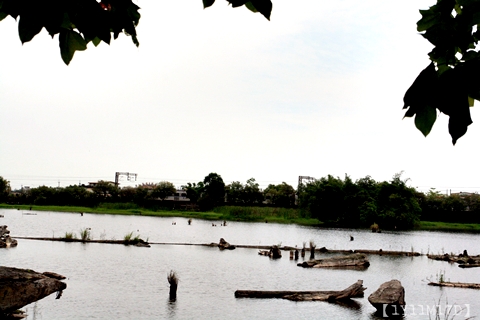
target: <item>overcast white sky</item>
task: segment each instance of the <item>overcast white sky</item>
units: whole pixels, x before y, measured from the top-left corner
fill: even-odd
[[[178,187],[189,182],[198,182],[211,172],[219,173],[227,183],[255,178],[262,188],[284,181],[296,187],[299,174],[321,178],[329,174],[343,178],[347,174],[355,180],[369,175],[377,181],[390,180],[395,173],[403,171],[411,186],[426,192],[431,186],[443,191],[480,191],[477,150],[480,134],[476,108],[471,109],[474,123],[456,145],[452,146],[445,115],[441,114],[427,139],[416,129],[412,119],[403,119],[403,95],[418,74],[429,62],[427,54],[432,48],[416,31],[416,21],[420,19],[419,9],[426,9],[437,1],[411,0],[396,2],[379,0],[299,1],[274,0],[271,22],[243,7],[233,9],[221,0],[204,11],[201,0],[150,1],[137,0],[142,16],[138,27],[139,49],[123,34],[109,46],[105,44],[75,54],[70,66],[65,66],[60,57],[57,36],[53,41],[45,31],[23,46],[18,37],[16,22],[9,17],[0,22],[0,65],[0,175],[11,181],[12,187],[48,185],[63,186],[100,180],[113,180],[116,171],[138,173],[137,183],[171,181]]]

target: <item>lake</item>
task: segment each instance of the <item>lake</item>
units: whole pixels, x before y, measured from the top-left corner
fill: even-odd
[[[222,237],[232,244],[253,245],[284,245],[302,247],[304,242],[314,241],[318,247],[333,249],[373,249],[415,251],[423,253],[459,253],[466,249],[470,255],[480,254],[480,235],[474,234],[417,231],[372,233],[368,230],[332,229],[265,223],[228,222],[225,228],[218,222],[195,220],[188,226],[187,219],[132,216],[44,212],[0,209],[0,225],[7,225],[13,237],[63,237],[66,232],[74,232],[78,237],[81,229],[91,228],[92,239],[123,239],[130,231],[153,244],[150,248],[94,243],[72,243],[18,239],[18,247],[0,250],[0,265],[32,269],[39,272],[52,271],[66,276],[67,288],[58,301],[53,294],[24,308],[28,314],[27,319],[302,319],[377,319],[367,297],[383,283],[392,279],[399,279],[405,288],[407,306],[405,319],[434,319],[433,314],[427,314],[440,302],[442,314],[446,305],[456,305],[457,319],[463,319],[467,316],[480,316],[480,290],[427,286],[428,279],[434,280],[443,272],[447,281],[480,283],[480,268],[460,269],[457,264],[430,260],[425,257],[407,257],[369,256],[371,266],[363,271],[353,270],[305,269],[296,266],[297,261],[289,260],[289,253],[284,251],[282,259],[274,260],[258,255],[258,250],[241,248],[222,251],[215,247],[171,244],[176,243],[199,244],[217,242]],[[321,302],[295,302],[278,299],[235,299],[234,293],[236,289],[265,290],[342,290],[358,280],[364,280],[365,298],[355,298],[349,305]],[[171,270],[176,271],[180,280],[175,303],[168,300],[167,273]],[[317,254],[316,258],[331,256]]]

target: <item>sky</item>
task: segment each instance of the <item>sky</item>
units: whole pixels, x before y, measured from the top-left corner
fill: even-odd
[[[90,45],[86,51],[76,53],[69,67],[60,58],[57,35],[53,40],[44,30],[30,42],[22,45],[18,37],[17,22],[9,16],[0,23],[0,176],[10,181],[12,188],[47,186],[65,186],[102,180],[114,180],[115,172],[138,173],[137,181],[120,180],[120,186],[169,181],[178,186],[200,181],[211,172],[219,173],[226,183],[255,178],[261,188],[285,182],[296,188],[299,176],[324,177],[330,174],[343,179],[347,173],[354,181],[369,175],[377,181],[387,181],[400,172],[409,185],[425,192],[432,188],[443,192],[480,191],[480,173],[477,169],[477,150],[480,128],[476,121],[478,106],[471,109],[473,123],[453,147],[447,128],[448,116],[440,114],[429,136],[425,138],[415,127],[412,117],[403,119],[403,96],[420,71],[429,64],[428,53],[433,47],[416,31],[416,23],[421,17],[419,11],[435,4],[434,0],[409,0],[398,2],[377,0],[299,1],[274,0],[271,21],[243,7],[233,9],[226,1],[218,0],[211,8],[203,9],[202,0],[149,1],[136,0],[142,16],[137,30],[140,47],[136,47],[128,36],[122,34],[110,44]]]

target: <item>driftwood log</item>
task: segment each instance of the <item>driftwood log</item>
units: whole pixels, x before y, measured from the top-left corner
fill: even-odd
[[[480,263],[475,263],[473,264],[459,264],[459,267],[462,268],[471,268],[480,267]]]
[[[363,280],[358,280],[357,282],[345,289],[340,291],[269,291],[247,290],[239,290],[235,291],[235,298],[277,298],[286,299],[294,301],[329,301],[344,300],[356,297],[363,297],[366,289],[363,286]]]
[[[55,276],[55,278],[63,277],[57,274],[53,275],[48,273],[43,274],[30,270],[7,267],[0,267],[0,319],[3,315],[8,314],[24,306],[41,299],[55,292],[59,292],[56,298],[59,298],[63,289],[67,288],[65,283],[51,277],[50,276]]]
[[[480,284],[474,283],[469,283],[451,282],[431,282],[427,284],[432,286],[449,287],[466,288],[475,289],[480,289]]]
[[[464,254],[454,255],[449,255],[448,253],[441,255],[428,255],[426,256],[430,259],[441,261],[445,261],[454,263],[458,263],[460,268],[466,268],[479,267],[480,265],[480,257],[479,255],[475,256],[469,256],[465,249]]]
[[[366,256],[367,255],[357,253],[349,255],[341,256],[337,256],[329,258],[314,260],[305,261],[301,263],[297,264],[297,266],[308,268],[354,268],[367,268],[370,264]]]

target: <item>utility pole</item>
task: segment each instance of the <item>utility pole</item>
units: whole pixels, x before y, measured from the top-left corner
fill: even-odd
[[[118,187],[119,183],[119,177],[122,176],[126,176],[128,181],[131,181],[133,178],[133,181],[136,181],[137,179],[137,175],[136,173],[122,172],[116,172],[115,175],[115,187]]]
[[[316,179],[314,177],[306,176],[299,176],[298,183],[297,191],[299,191],[301,187],[303,184],[303,180],[311,181],[315,181]]]
[[[303,184],[303,180],[311,181],[315,181],[316,179],[314,177],[306,176],[299,176],[298,181],[297,192],[295,200],[295,203],[298,204],[298,198],[302,190]]]

